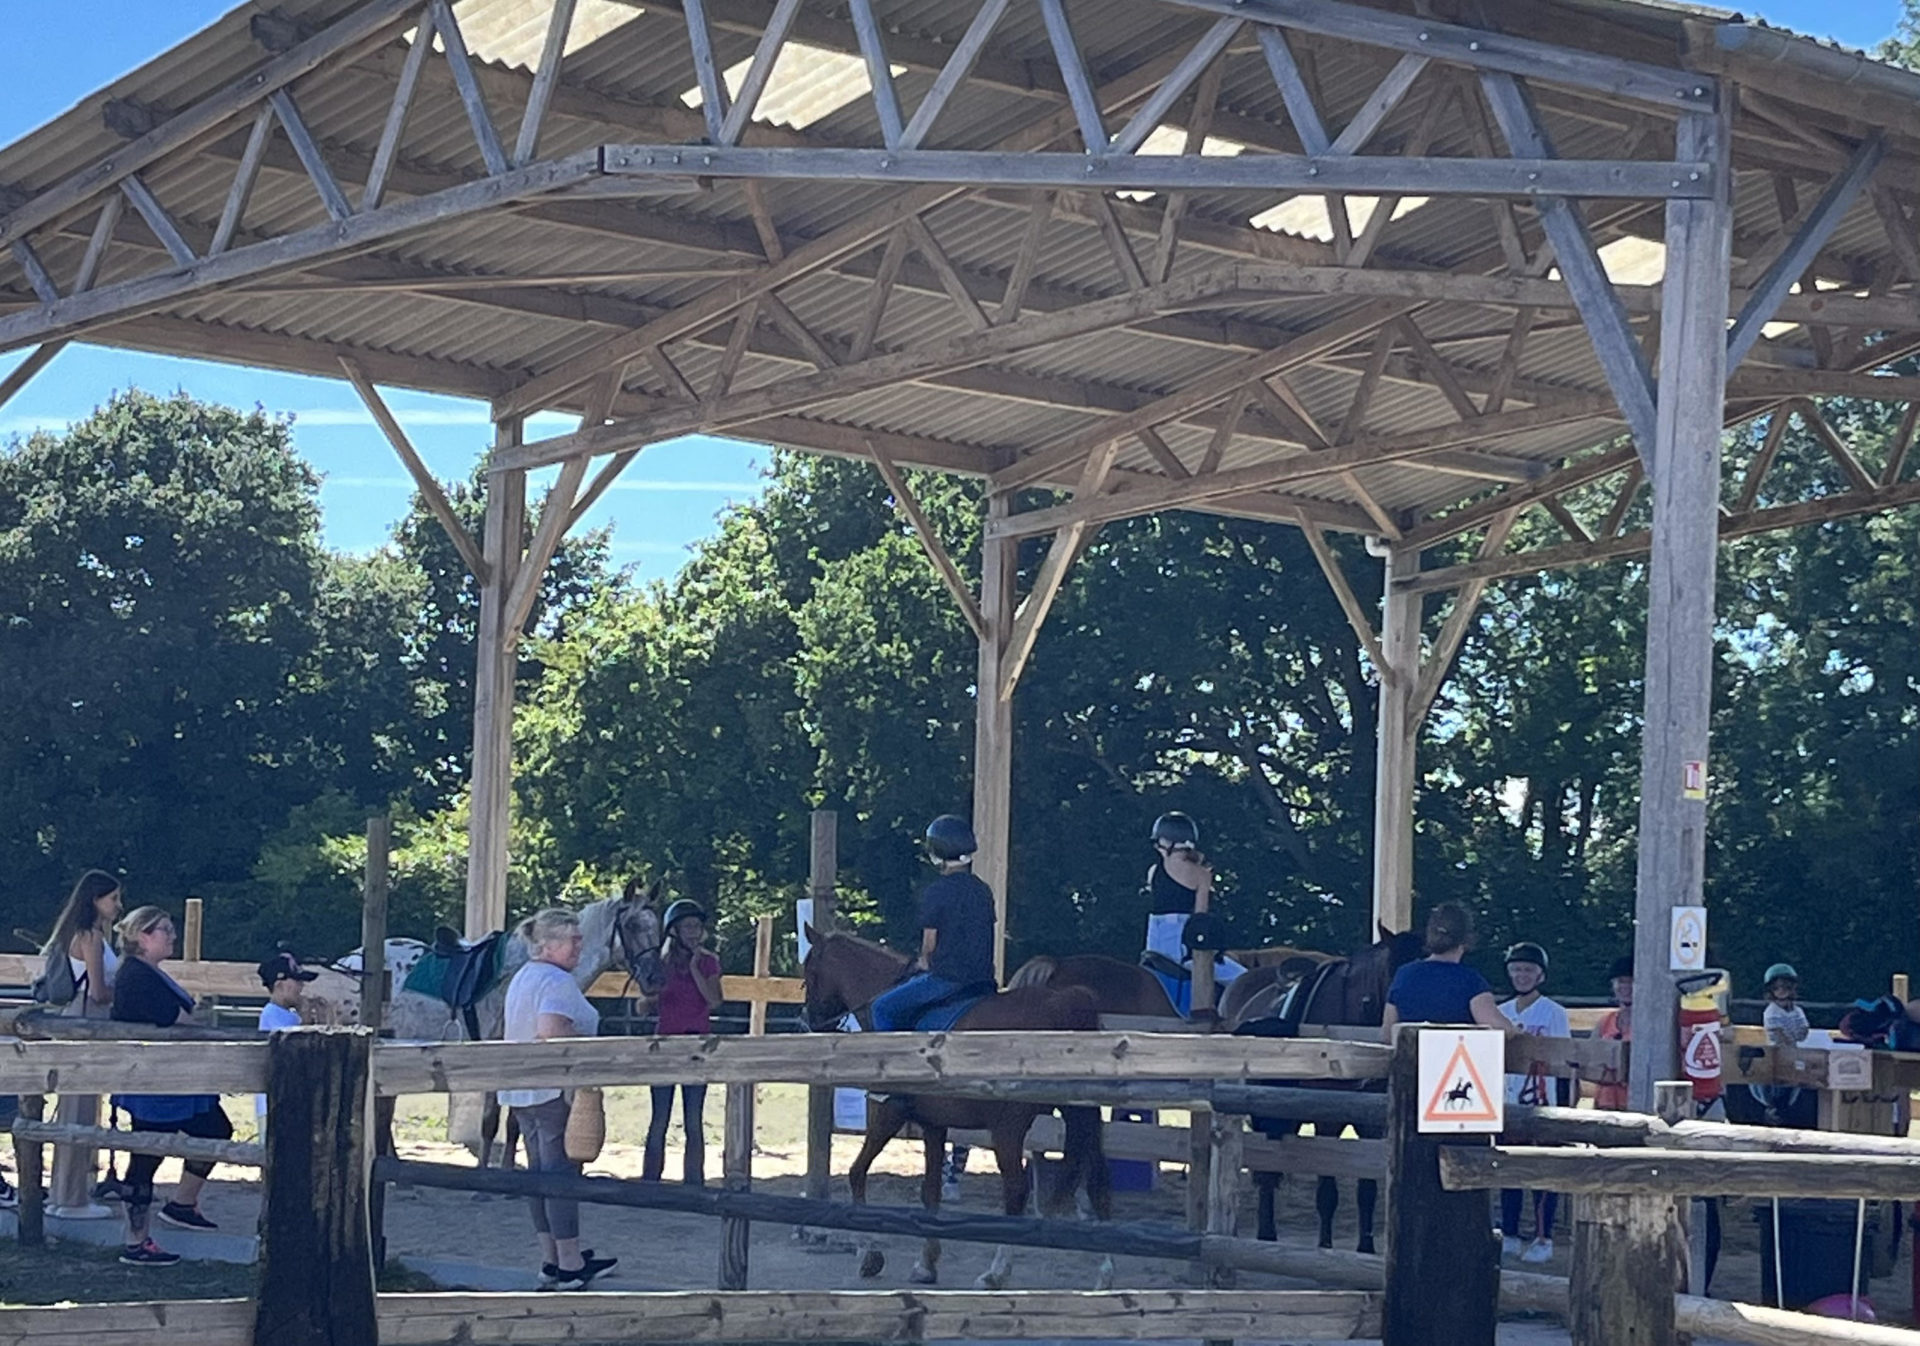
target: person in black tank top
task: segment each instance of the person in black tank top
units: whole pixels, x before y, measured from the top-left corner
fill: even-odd
[[[1169,812],[1156,819],[1150,836],[1157,856],[1145,880],[1150,911],[1146,948],[1176,962],[1187,962],[1186,925],[1192,917],[1210,911],[1213,893],[1213,868],[1199,850],[1199,831],[1196,821],[1182,812]],[[1222,985],[1246,971],[1240,964],[1222,955],[1215,957],[1216,985]]]

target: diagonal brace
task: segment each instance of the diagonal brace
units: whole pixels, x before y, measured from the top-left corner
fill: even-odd
[[[983,643],[989,641],[989,634],[979,602],[970,585],[960,573],[897,465],[870,437],[865,445],[901,512],[911,524],[929,560],[960,608],[964,618],[978,640]]]

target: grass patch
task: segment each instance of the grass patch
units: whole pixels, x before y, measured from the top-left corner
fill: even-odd
[[[117,1262],[118,1250],[77,1243],[62,1243],[28,1249],[9,1239],[0,1242],[0,1304],[43,1305],[66,1302],[107,1303],[165,1299],[216,1299],[249,1297],[255,1292],[256,1270],[253,1266],[211,1261],[185,1260],[171,1267],[126,1266]]]

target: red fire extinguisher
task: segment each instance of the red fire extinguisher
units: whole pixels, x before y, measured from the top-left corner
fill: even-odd
[[[1720,1097],[1723,1091],[1720,1029],[1725,1020],[1723,1000],[1728,988],[1726,974],[1716,969],[1677,979],[1676,986],[1680,993],[1679,1040],[1683,1070],[1692,1083],[1696,1104],[1704,1108]]]

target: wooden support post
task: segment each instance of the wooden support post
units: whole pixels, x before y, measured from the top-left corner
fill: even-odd
[[[18,1186],[17,1242],[26,1247],[44,1246],[45,1174],[45,1149],[38,1141],[24,1141],[16,1137],[14,1141]],[[38,1094],[21,1095],[18,1101],[20,1118],[34,1122],[43,1121],[45,1114],[45,1096]]]
[[[775,918],[771,915],[763,915],[757,918],[753,972],[755,979],[763,984],[770,977]],[[768,1016],[768,1001],[763,997],[750,1002],[749,1034],[753,1036],[765,1036]]]
[[[1573,1346],[1672,1346],[1676,1341],[1675,1271],[1680,1253],[1673,1199],[1656,1195],[1622,1196],[1592,1194],[1580,1196],[1576,1221],[1569,1295],[1569,1327]]]
[[[1230,1238],[1239,1236],[1239,1218],[1245,1163],[1246,1118],[1240,1114],[1210,1113],[1205,1233]],[[1208,1281],[1212,1288],[1231,1288],[1235,1282],[1231,1268],[1214,1267]]]
[[[185,898],[182,937],[182,962],[197,963],[203,960],[204,900],[197,897]]]
[[[1909,975],[1905,973],[1897,973],[1892,975],[1891,986],[1891,994],[1904,1003],[1910,998],[1909,985]]]
[[[257,1346],[364,1346],[379,1339],[375,1308],[375,1271],[371,1251],[368,1197],[372,1158],[370,1144],[372,1035],[366,1029],[275,1032],[268,1041],[267,1093],[272,1124],[267,1131],[260,1266],[253,1339]]]
[[[1701,1294],[1706,1283],[1705,1231],[1707,1218],[1704,1198],[1676,1199],[1675,1206],[1678,1234],[1681,1244],[1678,1256],[1681,1270],[1685,1278],[1683,1292]],[[1669,1125],[1693,1120],[1695,1115],[1692,1085],[1688,1080],[1662,1081],[1655,1086],[1655,1113]]]
[[[1417,574],[1421,558],[1418,547],[1393,547],[1387,556],[1381,650],[1385,663],[1380,672],[1377,730],[1374,830],[1373,919],[1370,931],[1383,927],[1397,933],[1412,929],[1414,803],[1418,728],[1413,713],[1419,678],[1421,595],[1398,590],[1393,581]]]
[[[1495,1339],[1500,1280],[1499,1237],[1493,1226],[1487,1192],[1447,1192],[1440,1186],[1439,1154],[1444,1145],[1487,1146],[1491,1137],[1422,1135],[1417,1127],[1422,1103],[1418,1091],[1418,1026],[1399,1028],[1389,1071],[1387,1214],[1387,1238],[1383,1346],[1491,1346]]]
[[[391,818],[384,814],[368,818],[366,827],[367,855],[363,887],[362,972],[360,991],[360,1026],[377,1035],[384,1024],[384,1010],[389,994],[385,949],[387,939],[390,868]],[[376,1268],[385,1265],[386,1251],[384,1231],[385,1183],[373,1182],[369,1195],[369,1205],[372,1254]],[[392,1133],[395,1099],[377,1098],[374,1105],[374,1133],[371,1142],[377,1155],[393,1153]]]
[[[1000,695],[1014,627],[1018,545],[1015,540],[984,537],[980,610],[987,636],[978,642],[972,822],[978,844],[972,871],[993,891],[995,906],[995,976],[1004,982],[1006,963],[1011,804],[1013,713],[1011,700]],[[996,492],[987,497],[987,525],[1007,517],[1011,509],[1008,494]]]
[[[824,933],[833,927],[837,868],[837,812],[820,808],[811,813],[810,824],[809,887],[815,929]],[[827,1200],[831,1179],[831,1156],[833,1132],[833,1087],[816,1085],[808,1088],[807,1150],[804,1195],[815,1200]]]
[[[751,1162],[754,1136],[755,1086],[751,1084],[729,1084],[726,1088],[723,1149],[723,1189],[729,1192],[745,1192],[751,1188]],[[722,1221],[718,1288],[722,1290],[743,1290],[748,1288],[751,1222],[747,1218],[727,1216]]]
[[[1213,1154],[1212,1139],[1212,1112],[1206,1109],[1195,1108],[1190,1111],[1189,1134],[1189,1158],[1186,1191],[1186,1222],[1188,1230],[1197,1234],[1207,1232]],[[1204,1287],[1209,1282],[1209,1272],[1205,1262],[1193,1261],[1187,1267],[1189,1283]]]
[[[1730,112],[1724,105],[1719,112],[1682,115],[1678,123],[1677,154],[1712,163],[1720,192],[1711,199],[1671,201],[1666,209],[1666,271],[1662,291],[1659,392],[1650,478],[1653,502],[1635,918],[1636,987],[1628,1099],[1635,1110],[1650,1111],[1656,1082],[1679,1076],[1675,979],[1668,959],[1672,909],[1702,903],[1707,807],[1705,792],[1690,799],[1684,787],[1693,770],[1706,771],[1714,657],[1714,622],[1732,215],[1726,185],[1730,180]]]
[[[511,738],[516,665],[516,633],[507,629],[504,617],[518,571],[525,523],[526,473],[508,470],[488,477],[484,540],[484,562],[477,636],[468,859],[464,934],[475,939],[505,925],[511,808]],[[519,444],[524,425],[518,417],[496,423],[495,451]]]

